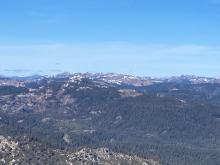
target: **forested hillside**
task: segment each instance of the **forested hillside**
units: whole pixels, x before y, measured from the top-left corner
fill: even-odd
[[[13,159],[22,164],[28,160],[31,164],[35,164],[44,162],[50,162],[47,164],[56,164],[71,163],[69,155],[83,151],[94,154],[99,158],[99,163],[107,161],[100,154],[100,149],[107,148],[114,154],[122,153],[125,158],[130,156],[134,159],[133,164],[140,164],[148,160],[154,163],[177,165],[199,164],[204,165],[219,165],[220,159],[220,84],[214,82],[210,83],[192,83],[189,81],[155,82],[151,80],[127,82],[118,83],[101,80],[93,77],[74,78],[69,76],[60,77],[42,78],[27,81],[21,80],[20,86],[10,85],[0,85],[0,128],[1,141],[0,156],[2,163],[12,161]],[[6,138],[7,144],[13,144],[9,150],[14,150],[14,156],[5,151],[3,143]],[[124,162],[124,158],[119,160],[119,156],[114,156],[113,159],[117,162]],[[90,160],[86,160],[84,164],[89,164]]]

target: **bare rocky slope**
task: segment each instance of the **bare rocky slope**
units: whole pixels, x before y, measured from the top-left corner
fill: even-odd
[[[159,162],[148,159],[141,158],[136,156],[130,156],[125,154],[112,152],[107,148],[96,148],[98,149],[84,148],[75,152],[65,151],[56,149],[52,150],[52,149],[45,148],[39,144],[35,143],[35,144],[22,141],[16,142],[11,139],[11,137],[6,137],[0,136],[0,164],[26,165],[33,164],[31,165],[39,164],[70,165],[159,165]],[[34,153],[32,147],[40,149]],[[22,140],[28,140],[26,137]],[[46,156],[42,154],[47,154]],[[47,159],[44,158],[47,156]],[[44,151],[43,153],[40,152]],[[46,152],[44,150],[48,151]]]

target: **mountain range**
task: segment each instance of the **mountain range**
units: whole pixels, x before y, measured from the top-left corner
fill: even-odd
[[[155,165],[159,164],[172,165],[195,165],[199,164],[204,165],[218,165],[220,161],[220,78],[212,78],[192,76],[184,76],[165,78],[160,78],[142,77],[112,73],[100,73],[96,74],[88,73],[65,73],[53,76],[41,76],[37,75],[28,77],[0,77],[0,160],[2,164],[98,164],[144,164]]]

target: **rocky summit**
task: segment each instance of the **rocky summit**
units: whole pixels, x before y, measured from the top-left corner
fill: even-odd
[[[84,148],[78,151],[73,152],[60,150],[56,149],[49,149],[44,147],[39,144],[27,143],[30,142],[26,137],[23,137],[23,141],[21,139],[17,142],[13,141],[10,136],[6,138],[0,135],[0,157],[1,155],[0,164],[14,164],[18,165],[18,164],[22,165],[35,164],[51,164],[74,165],[130,165],[159,165],[159,162],[148,159],[141,158],[136,156],[131,156],[120,153],[115,153],[111,151],[107,148],[100,148],[94,149],[88,148]],[[33,146],[37,152],[33,152]],[[46,153],[48,155],[42,155]],[[27,140],[26,143],[24,140]]]

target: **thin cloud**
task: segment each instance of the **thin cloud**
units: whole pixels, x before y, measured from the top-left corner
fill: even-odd
[[[30,72],[32,70],[26,69],[6,69],[3,71],[8,72],[19,73],[23,73]]]
[[[29,75],[38,73],[39,74],[43,73],[43,71],[39,70],[24,69],[4,69],[3,71],[9,75]]]

